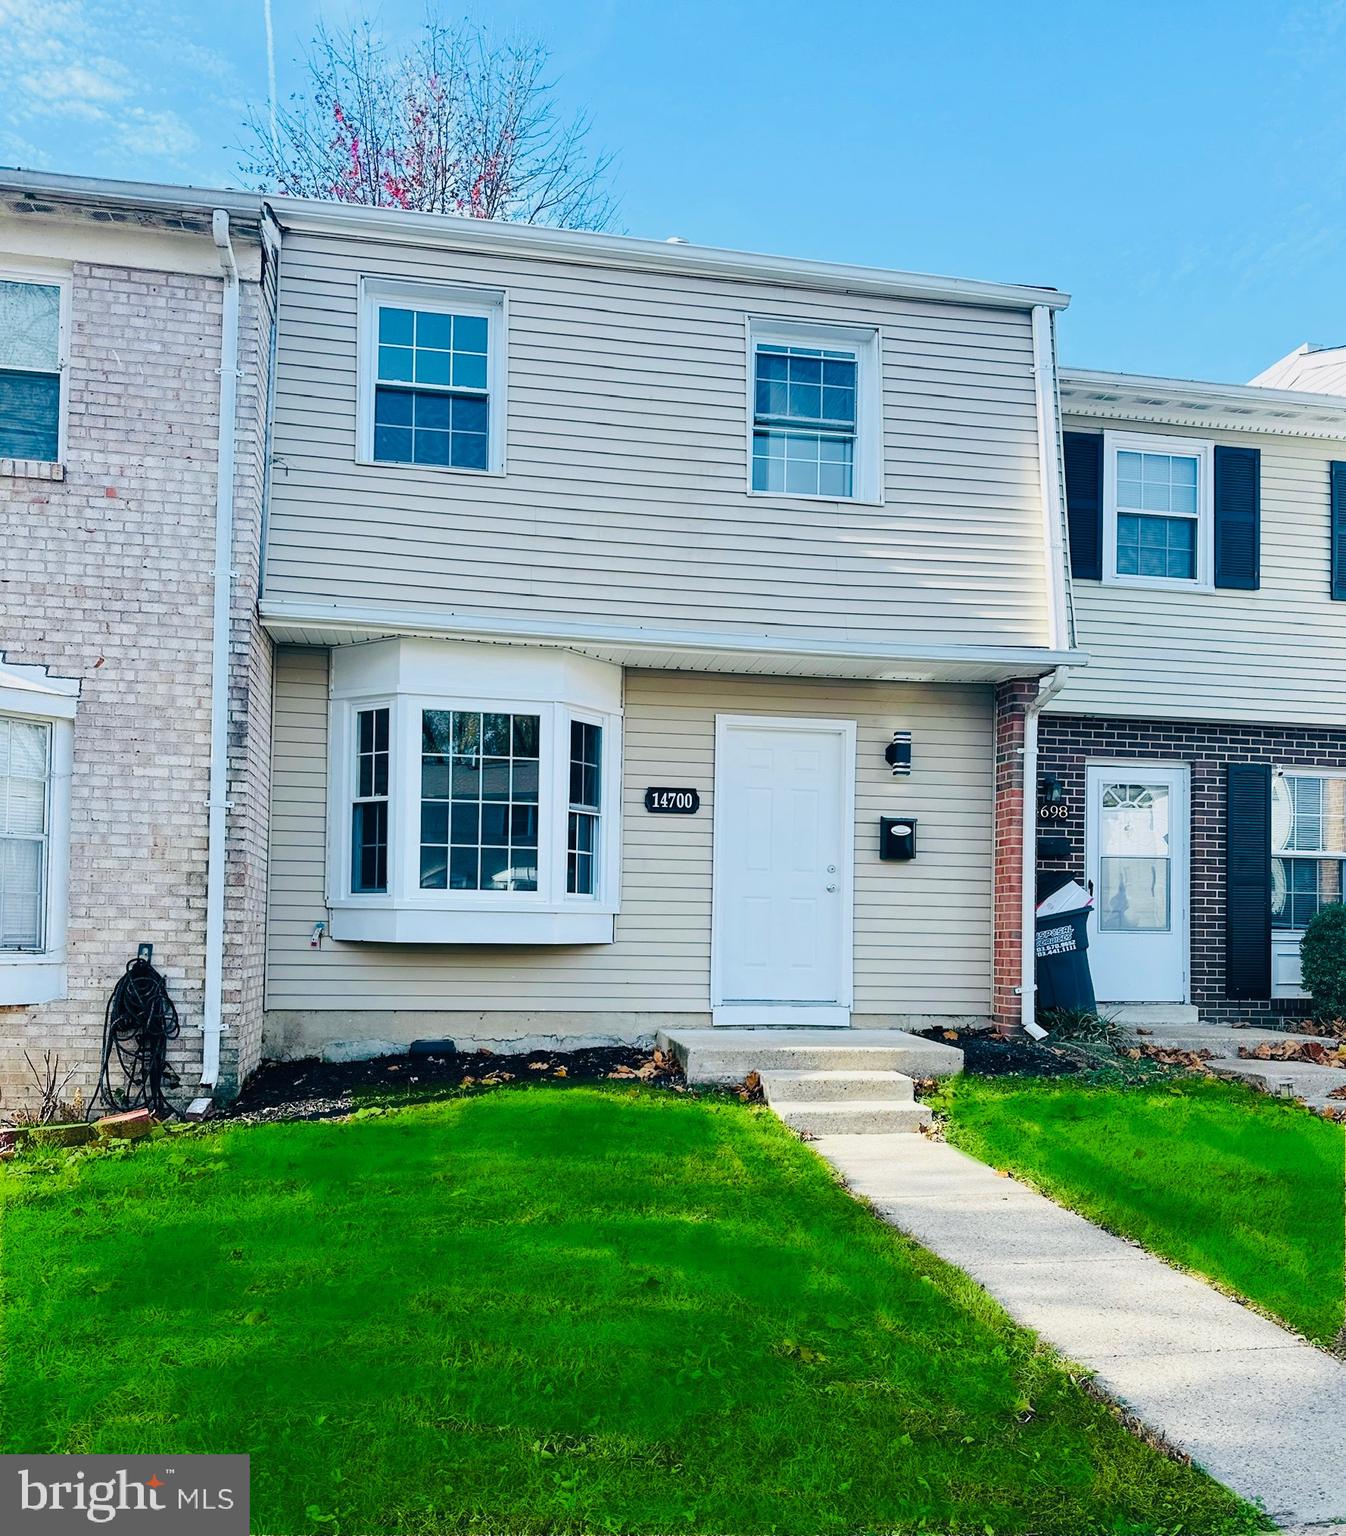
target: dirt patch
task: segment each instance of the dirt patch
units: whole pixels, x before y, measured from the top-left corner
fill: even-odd
[[[627,1046],[568,1051],[538,1051],[506,1055],[486,1051],[386,1056],[358,1062],[333,1063],[311,1058],[294,1062],[265,1062],[237,1099],[220,1110],[213,1118],[253,1122],[323,1119],[344,1115],[369,1104],[392,1104],[478,1091],[526,1081],[580,1082],[625,1081],[680,1088],[686,1085],[675,1059],[661,1052]]]
[[[970,1075],[985,1076],[1019,1075],[1049,1078],[1077,1074],[1084,1068],[1077,1057],[1046,1042],[1037,1043],[1021,1038],[1006,1038],[989,1029],[955,1031],[933,1028],[918,1032],[920,1037],[955,1045],[964,1053],[964,1071]]]

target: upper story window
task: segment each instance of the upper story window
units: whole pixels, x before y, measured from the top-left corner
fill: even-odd
[[[1321,907],[1346,898],[1346,775],[1305,772],[1277,772],[1272,779],[1272,928],[1301,932]]]
[[[462,471],[497,472],[503,468],[504,412],[504,295],[475,290],[367,279],[362,284],[362,338],[359,458],[370,462]]]
[[[1105,578],[1116,583],[1210,586],[1213,556],[1212,521],[1212,445],[1189,439],[1108,433],[1105,442],[1104,475]]]
[[[751,373],[751,489],[755,493],[828,499],[878,501],[882,492],[877,332],[866,329],[753,320],[749,321]]]
[[[65,285],[61,282],[0,274],[0,457],[43,462],[59,462],[63,445],[64,311]]]

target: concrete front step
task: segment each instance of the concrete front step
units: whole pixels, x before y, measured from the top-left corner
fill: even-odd
[[[838,1134],[886,1134],[906,1132],[913,1133],[930,1120],[930,1113],[917,1103],[882,1099],[874,1100],[854,1099],[843,1101],[770,1101],[771,1108],[787,1126],[798,1132],[818,1136]]]
[[[1202,1022],[1192,1025],[1141,1024],[1130,1026],[1127,1032],[1142,1043],[1185,1050],[1211,1049],[1218,1055],[1237,1056],[1240,1047],[1252,1048],[1264,1043],[1277,1045],[1289,1040],[1314,1039],[1330,1050],[1344,1042],[1336,1038],[1312,1035],[1304,1031],[1282,1030],[1259,1027]]]
[[[778,1102],[832,1102],[856,1100],[880,1100],[896,1102],[912,1102],[915,1084],[910,1076],[894,1071],[856,1070],[823,1070],[819,1071],[775,1069],[760,1072],[761,1085],[767,1102],[772,1105]]]
[[[1099,1001],[1098,1010],[1101,1017],[1124,1027],[1192,1027],[1198,1025],[1199,1009],[1194,1005],[1143,1003],[1110,1003]]]
[[[951,1075],[962,1070],[962,1051],[945,1043],[922,1039],[900,1030],[834,1030],[802,1028],[788,1029],[677,1029],[658,1032],[658,1047],[675,1055],[691,1083],[728,1084],[741,1082],[751,1072],[774,1070],[804,1071],[887,1071],[914,1077]]]

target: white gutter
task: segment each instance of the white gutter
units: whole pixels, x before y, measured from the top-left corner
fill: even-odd
[[[238,376],[239,278],[229,232],[229,214],[220,207],[212,212],[212,234],[217,247],[224,280],[220,354],[220,395],[216,474],[217,481],[214,573],[204,997],[201,1088],[213,1089],[219,1076],[220,1038],[223,1029],[222,1002],[228,753],[228,699],[232,576],[235,445]]]
[[[112,200],[152,208],[225,209],[236,215],[256,216],[265,202],[285,229],[404,244],[546,258],[600,266],[613,266],[887,297],[899,297],[1024,310],[1038,306],[1067,307],[1070,295],[1031,284],[994,282],[814,260],[795,259],[754,252],[585,231],[573,231],[451,214],[434,214],[284,196],[25,171],[0,167],[0,187],[31,195],[104,204]]]

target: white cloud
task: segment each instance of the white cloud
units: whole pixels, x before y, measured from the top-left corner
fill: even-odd
[[[191,40],[193,22],[178,13],[175,0],[0,0],[0,100],[3,104],[0,144],[11,159],[23,144],[23,164],[63,162],[62,169],[96,171],[115,165],[117,174],[174,175],[190,168],[190,159],[202,146],[190,118],[219,110],[218,88],[237,93],[233,68],[227,59]]]
[[[112,60],[96,60],[86,64],[72,62],[51,65],[20,75],[17,82],[20,89],[44,104],[48,111],[58,112],[69,106],[91,107],[99,110],[127,99],[130,89],[123,70]]]

